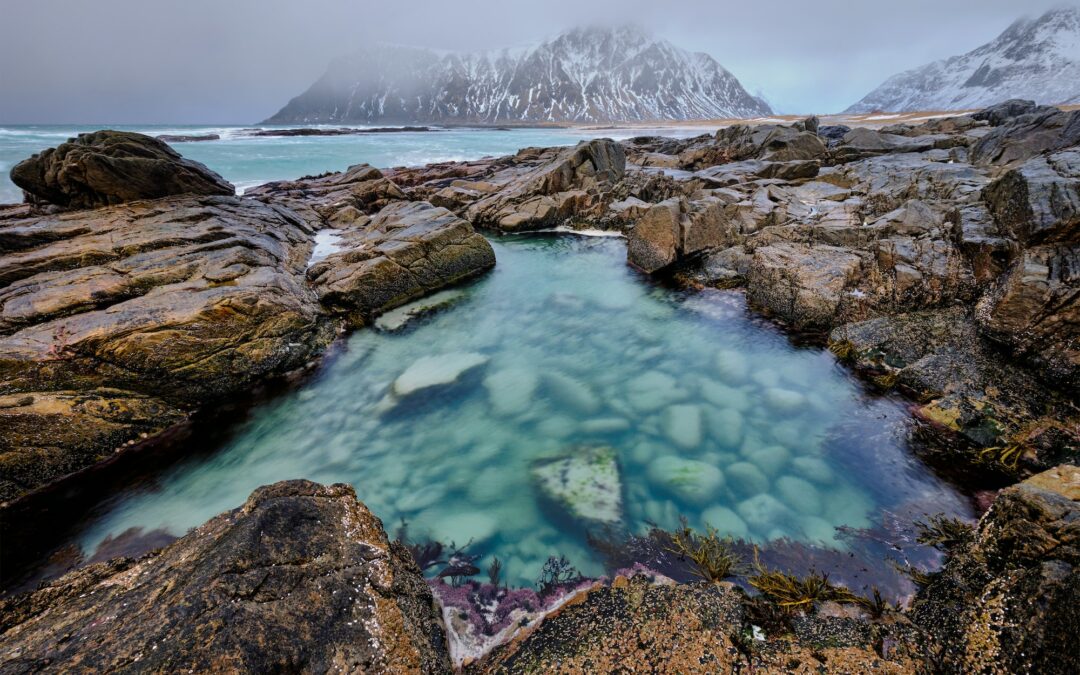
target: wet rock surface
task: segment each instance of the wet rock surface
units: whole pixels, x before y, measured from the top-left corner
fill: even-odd
[[[232,185],[200,163],[183,158],[163,141],[135,133],[105,130],[80,135],[54,148],[46,150],[16,165],[11,172],[11,180],[24,190],[30,201],[70,208],[92,208],[142,199],[152,199],[188,193],[199,195],[233,195],[235,190]]]
[[[1080,630],[1080,468],[1066,464],[1002,491],[971,537],[950,549],[947,565],[919,592],[911,618],[935,637],[933,658],[943,672],[1019,672],[1064,673],[1075,671],[1075,638]]]
[[[330,341],[331,333],[316,297],[304,280],[305,262],[312,249],[311,230],[290,211],[232,197],[180,197],[49,216],[0,222],[0,236],[6,244],[0,267],[0,387],[7,423],[0,430],[2,499],[10,500],[47,482],[105,458],[127,442],[163,430],[205,402],[250,388],[262,380],[301,367]]]
[[[0,672],[96,672],[133,669],[144,672],[450,672],[443,630],[429,589],[408,551],[388,541],[379,520],[358,502],[351,486],[322,486],[305,481],[289,481],[257,489],[240,509],[222,514],[163,549],[138,559],[121,558],[77,570],[31,593],[0,601]]]

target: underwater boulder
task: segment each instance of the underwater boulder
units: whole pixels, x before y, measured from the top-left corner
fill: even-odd
[[[623,518],[622,484],[615,450],[608,446],[585,446],[572,448],[562,456],[539,460],[531,467],[531,475],[535,486],[542,495],[558,506],[587,529],[595,527],[618,527]]]
[[[487,356],[473,352],[458,352],[422,357],[409,366],[392,384],[392,393],[398,397],[402,398],[437,387],[453,384],[466,373],[482,366],[489,360]]]

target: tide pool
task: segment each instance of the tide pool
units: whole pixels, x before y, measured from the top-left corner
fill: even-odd
[[[352,484],[392,535],[405,523],[411,540],[467,546],[482,570],[497,556],[511,585],[533,584],[549,556],[564,556],[586,576],[606,573],[585,532],[643,533],[653,524],[672,529],[684,515],[693,527],[716,526],[721,533],[763,543],[783,537],[842,549],[835,527],[867,527],[884,512],[925,505],[926,511],[970,515],[965,500],[925,468],[907,449],[908,416],[900,401],[868,395],[825,349],[796,347],[780,332],[748,311],[740,292],[675,292],[627,268],[623,239],[564,234],[493,238],[498,264],[492,274],[439,295],[437,312],[398,313],[375,328],[356,331],[304,386],[259,405],[220,447],[175,465],[142,486],[119,493],[92,512],[77,541],[88,555],[104,540],[134,528],[179,534],[240,503],[258,486],[293,477]]]

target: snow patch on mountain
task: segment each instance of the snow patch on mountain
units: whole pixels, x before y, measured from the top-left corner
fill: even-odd
[[[1030,99],[1042,104],[1080,103],[1080,7],[1054,9],[1035,19],[1020,19],[994,40],[966,54],[938,61],[894,76],[857,103],[847,109],[845,113],[863,113],[877,111],[955,110],[981,108],[1013,98]]]

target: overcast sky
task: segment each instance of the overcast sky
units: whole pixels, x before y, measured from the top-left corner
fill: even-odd
[[[569,27],[603,22],[640,24],[686,49],[708,52],[736,75],[751,92],[761,94],[781,113],[835,112],[850,105],[894,73],[973,48],[992,39],[1016,19],[1062,5],[1062,0],[840,0],[755,2],[718,0],[528,0],[413,0],[385,2],[337,0],[0,0],[0,123],[252,123],[267,117],[317,79],[331,58],[376,40],[448,49],[472,49],[533,43]]]

